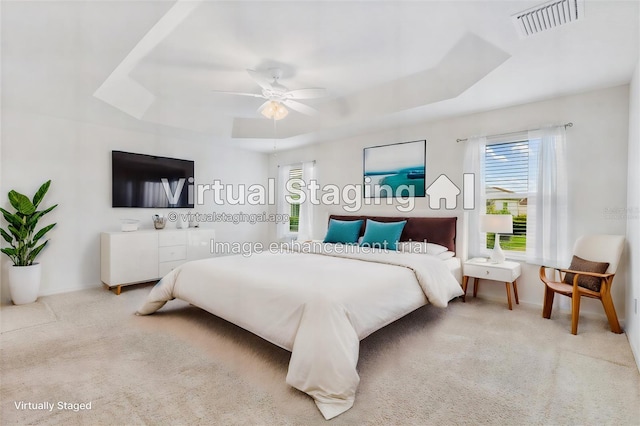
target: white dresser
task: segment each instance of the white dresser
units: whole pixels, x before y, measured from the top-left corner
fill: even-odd
[[[215,233],[214,229],[198,228],[183,229],[141,230],[133,232],[105,232],[101,234],[101,280],[108,289],[115,289],[115,294],[120,294],[121,287],[132,284],[154,281],[162,277],[178,266],[188,261],[201,259],[214,256],[211,252],[212,242],[215,238]]]

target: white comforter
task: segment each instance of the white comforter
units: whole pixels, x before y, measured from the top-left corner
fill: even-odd
[[[292,352],[286,381],[290,385],[312,396],[324,417],[329,420],[352,407],[359,379],[356,369],[360,340],[377,330],[427,303],[446,308],[449,300],[462,294],[462,288],[442,261],[430,255],[388,252],[373,252],[336,253],[335,246],[324,245],[310,253],[295,252],[275,254],[265,253],[248,257],[239,256],[221,257],[186,263],[165,276],[151,291],[138,313],[142,315],[150,314],[161,308],[168,300],[179,298],[240,326]]]

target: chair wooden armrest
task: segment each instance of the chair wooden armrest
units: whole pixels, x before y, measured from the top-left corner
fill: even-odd
[[[612,277],[616,274],[610,273],[597,273],[593,272],[577,271],[568,269],[554,268],[555,269],[561,272],[566,273],[572,273],[578,275],[584,275],[601,278],[607,278]]]
[[[598,273],[579,271],[554,267],[541,266],[539,275],[541,280],[548,286],[555,291],[567,295],[580,293],[583,295],[594,298],[600,298],[601,293],[610,282],[615,274],[609,273]],[[594,291],[587,288],[578,286],[578,280],[581,275],[593,276],[601,279],[602,283],[601,291],[599,292]],[[549,280],[546,276],[546,269],[551,269],[564,274],[573,273],[574,277],[571,285],[562,281],[563,275],[560,280]]]
[[[568,295],[572,294],[573,290],[573,286],[562,282],[562,276],[560,276],[560,280],[552,279],[548,279],[546,275],[546,270],[549,269],[560,272],[563,270],[561,268],[544,266],[540,266],[539,273],[539,277],[546,287],[552,290],[563,294]],[[554,274],[555,277],[555,271]],[[550,315],[550,309],[549,312]]]
[[[547,266],[541,265],[539,271],[539,276],[541,280],[545,283],[554,282],[549,280],[546,276],[546,271],[547,269],[551,269],[555,271],[561,272],[563,270],[560,268]]]

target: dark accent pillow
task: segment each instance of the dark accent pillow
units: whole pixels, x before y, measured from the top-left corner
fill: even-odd
[[[572,259],[570,267],[567,269],[578,271],[598,273],[605,273],[609,266],[609,262],[595,262],[586,260],[574,255]],[[594,277],[579,275],[578,281],[578,285],[585,288],[598,292],[600,291],[601,283],[601,279],[597,277]],[[573,285],[573,282],[575,274],[571,273],[566,273],[563,282],[568,284]]]

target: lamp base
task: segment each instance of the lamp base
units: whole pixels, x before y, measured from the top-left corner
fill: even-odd
[[[504,253],[501,248],[500,243],[500,236],[499,234],[495,234],[495,238],[494,247],[490,257],[489,260],[492,263],[501,263],[505,261],[505,257]]]

